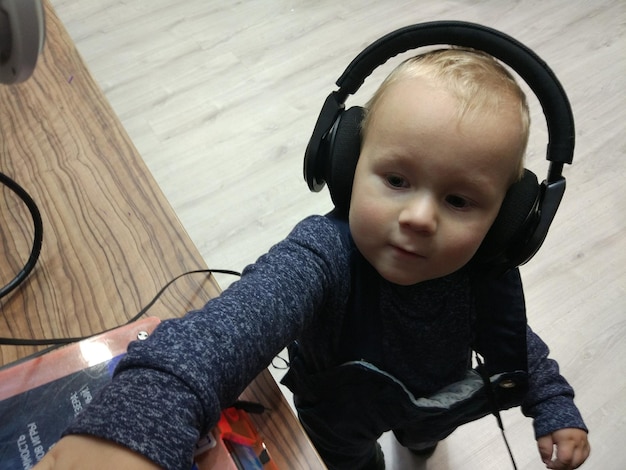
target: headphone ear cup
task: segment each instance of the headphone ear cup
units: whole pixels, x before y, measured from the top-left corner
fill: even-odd
[[[42,2],[37,0],[23,0],[15,2],[0,1],[0,84],[11,84],[21,82],[29,78],[33,72],[40,54],[43,48],[45,37],[45,14]]]
[[[516,266],[525,260],[519,260],[520,253],[524,252],[524,244],[533,229],[538,218],[538,211],[540,196],[540,188],[536,175],[525,168],[523,178],[511,186],[507,192],[495,221],[485,237],[474,258],[477,263],[501,266],[508,269]]]
[[[340,115],[330,132],[328,139],[327,168],[326,181],[335,207],[340,211],[347,214],[349,208],[354,176],[361,148],[361,125],[364,115],[364,109],[360,107],[351,107]]]

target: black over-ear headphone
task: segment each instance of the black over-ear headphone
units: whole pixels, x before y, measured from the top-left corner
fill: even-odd
[[[42,0],[0,0],[0,84],[11,84],[21,82],[30,77],[35,67],[39,55],[43,48],[45,36],[45,15]]]
[[[475,262],[505,270],[525,263],[532,258],[542,244],[565,191],[565,179],[562,174],[563,164],[572,164],[575,139],[574,121],[568,98],[556,76],[541,58],[526,46],[502,32],[477,24],[455,21],[440,21],[413,25],[392,32],[371,44],[352,61],[336,83],[339,88],[327,97],[306,150],[304,164],[304,175],[310,189],[317,192],[327,183],[337,211],[346,216],[349,207],[353,180],[361,144],[360,128],[364,109],[355,106],[345,111],[345,102],[349,95],[354,94],[373,70],[396,55],[419,47],[442,44],[472,48],[488,53],[512,68],[527,84],[538,98],[546,118],[549,137],[546,157],[550,162],[547,178],[540,185],[534,173],[526,169],[522,180],[511,186],[495,221],[474,258]]]

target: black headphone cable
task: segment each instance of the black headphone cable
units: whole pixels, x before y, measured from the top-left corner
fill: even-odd
[[[516,462],[510,445],[506,436],[503,422],[500,413],[500,409],[497,402],[497,399],[493,390],[491,387],[491,383],[482,359],[480,357],[476,351],[475,356],[478,366],[478,370],[484,384],[485,393],[492,408],[492,413],[495,417],[512,464],[514,470],[518,470]]]
[[[43,237],[43,224],[40,212],[35,202],[29,194],[17,183],[5,174],[0,172],[0,182],[6,186],[16,194],[25,204],[29,210],[33,221],[34,229],[33,242],[30,255],[26,263],[17,275],[8,283],[0,288],[0,298],[4,297],[20,285],[27,277],[34,268],[41,252]]]
[[[56,338],[44,339],[34,339],[10,338],[0,337],[0,345],[21,346],[44,346],[48,345],[59,346],[81,341],[88,338],[113,330],[118,327],[113,328],[87,336],[81,337]],[[166,283],[157,293],[148,304],[143,307],[139,312],[125,323],[125,326],[136,321],[146,314],[148,310],[152,307],[165,291],[174,283],[181,278],[193,274],[224,274],[236,276],[242,276],[239,272],[230,270],[212,269],[200,269],[186,272],[175,277]]]

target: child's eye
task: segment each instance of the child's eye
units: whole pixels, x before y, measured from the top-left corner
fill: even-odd
[[[398,175],[394,174],[389,174],[385,176],[386,181],[391,187],[396,188],[404,188],[408,187],[408,184],[406,180],[402,177]]]
[[[451,195],[446,197],[446,202],[455,208],[460,209],[464,209],[470,206],[471,205],[470,201],[463,197],[454,195]]]

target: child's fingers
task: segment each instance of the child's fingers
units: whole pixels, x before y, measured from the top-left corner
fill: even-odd
[[[551,456],[546,449],[542,454],[542,459],[546,465],[547,468],[555,470],[571,470],[576,469],[583,464],[589,455],[589,447],[586,445],[578,445],[574,442],[568,441],[568,442],[557,444],[555,451]]]
[[[50,455],[48,454],[44,456],[44,458],[33,468],[36,470],[52,470],[54,467],[54,458]]]
[[[567,444],[557,447],[556,463],[561,466],[553,467],[557,469],[571,470],[576,469],[582,465],[588,457],[590,452],[589,445],[586,443],[580,444],[569,442]]]
[[[537,443],[541,459],[550,469],[549,465],[552,460],[553,456],[554,448],[554,443],[551,435],[547,435],[537,439]]]

